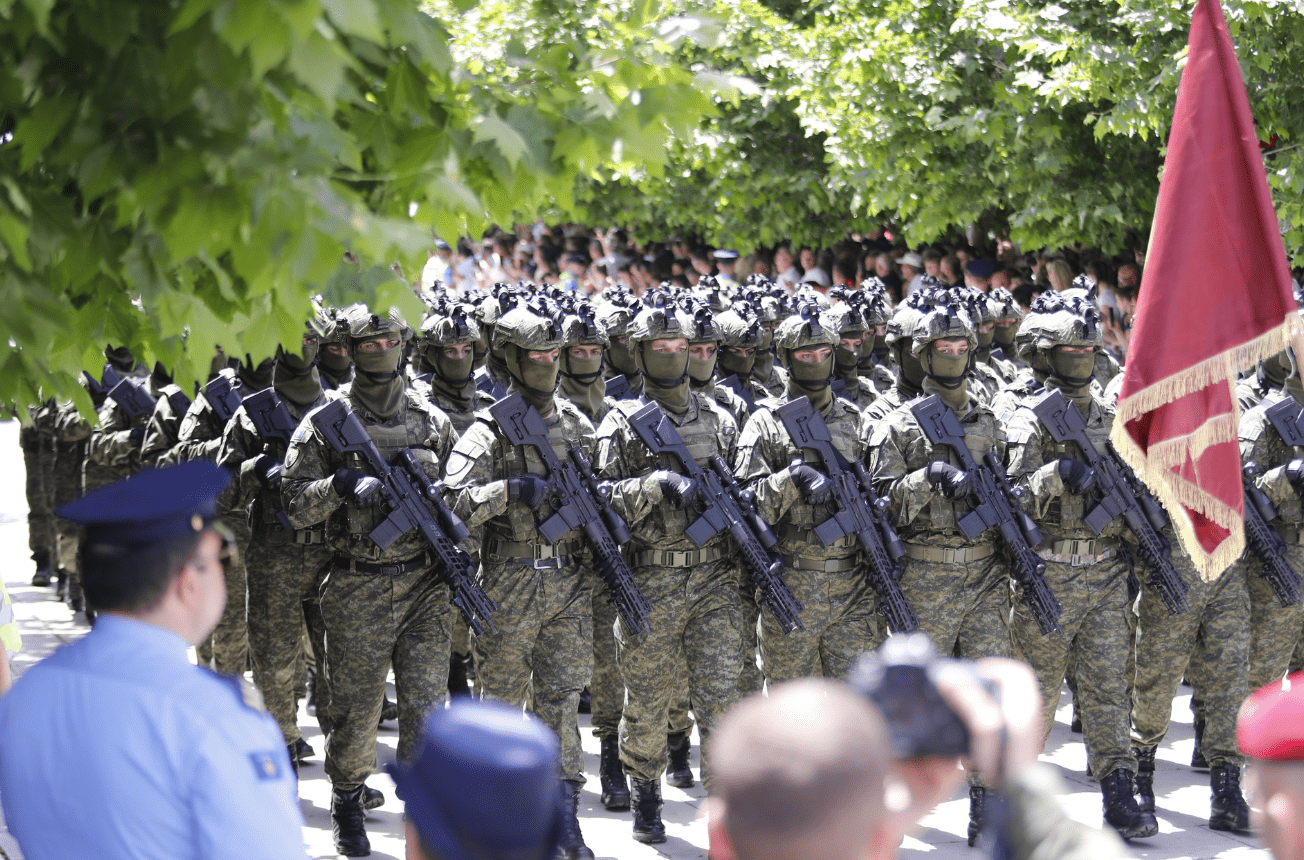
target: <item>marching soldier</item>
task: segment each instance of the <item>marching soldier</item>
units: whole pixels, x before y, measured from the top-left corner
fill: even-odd
[[[870,381],[860,376],[859,362],[866,338],[870,337],[864,308],[860,302],[861,294],[847,294],[845,290],[838,293],[843,299],[824,312],[837,338],[834,348],[834,366],[835,376],[831,389],[834,396],[848,400],[861,412],[878,397],[878,392]]]
[[[320,608],[326,632],[326,664],[330,685],[329,717],[332,728],[326,743],[326,770],[332,785],[331,815],[337,852],[349,856],[367,856],[371,851],[364,824],[365,780],[374,770],[376,737],[389,667],[393,668],[398,695],[399,759],[412,760],[426,714],[444,702],[451,630],[448,586],[441,580],[426,542],[415,529],[400,536],[382,551],[369,534],[386,516],[380,482],[361,455],[337,452],[313,423],[310,411],[295,432],[284,463],[282,497],[292,529],[311,529],[324,521],[334,556],[320,593]],[[427,399],[407,387],[401,364],[403,343],[410,331],[397,315],[385,319],[357,306],[348,312],[346,342],[356,377],[340,394],[387,462],[409,448],[429,479],[437,480],[454,441],[451,421]]]
[[[634,838],[647,844],[666,841],[659,780],[667,764],[667,722],[677,685],[667,682],[667,674],[687,663],[691,701],[703,740],[703,780],[709,790],[708,747],[710,734],[728,708],[738,700],[740,612],[736,565],[721,533],[699,548],[684,534],[702,494],[695,482],[676,471],[671,458],[655,456],[630,426],[629,419],[644,404],[621,400],[598,428],[597,474],[613,481],[611,501],[634,535],[628,558],[637,584],[651,604],[650,632],[633,636],[616,623],[618,661],[628,694],[620,729],[620,758],[633,780]],[[630,349],[644,380],[644,395],[661,407],[698,464],[715,455],[733,461],[738,430],[734,418],[712,400],[690,390],[687,344],[694,335],[692,318],[660,294],[655,306],[644,309],[629,327]]]
[[[573,530],[551,545],[539,539],[538,524],[553,513],[545,466],[537,450],[508,443],[492,414],[483,412],[455,445],[447,466],[446,484],[451,506],[473,532],[482,532],[480,581],[487,595],[498,603],[495,632],[487,629],[473,638],[478,696],[529,707],[560,737],[562,752],[562,795],[566,806],[561,843],[566,860],[594,857],[583,840],[577,816],[580,793],[585,779],[578,724],[579,695],[589,680],[593,663],[592,578],[580,558],[586,551],[581,531]],[[541,303],[509,309],[496,322],[492,355],[500,355],[509,380],[509,394],[520,393],[548,427],[548,441],[559,458],[566,458],[571,447],[579,445],[590,458],[594,451],[594,426],[572,402],[555,396],[564,341],[561,321],[552,315],[554,309]]]

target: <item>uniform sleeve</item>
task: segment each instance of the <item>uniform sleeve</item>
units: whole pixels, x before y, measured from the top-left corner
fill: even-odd
[[[1025,489],[1025,507],[1032,505],[1030,511],[1035,519],[1043,518],[1050,503],[1064,494],[1065,488],[1054,462],[1045,463],[1040,422],[1029,408],[1020,408],[1014,412],[1009,421],[1007,431],[1006,460],[1007,474],[1012,484]]]
[[[760,409],[751,419],[743,430],[739,439],[735,461],[735,472],[739,481],[755,493],[758,512],[767,522],[777,523],[793,504],[800,500],[800,492],[792,481],[788,468],[792,446],[786,443],[786,433],[779,439],[780,431],[773,414],[769,409]]]
[[[457,441],[448,455],[444,478],[447,504],[474,534],[478,534],[488,521],[505,513],[507,509],[506,487],[497,465],[506,458],[497,455],[500,447],[492,426],[478,419]]]
[[[84,420],[74,404],[68,401],[60,406],[55,421],[55,433],[57,440],[66,443],[82,441],[88,439],[93,431],[90,424]]]
[[[303,821],[297,795],[297,784],[284,743],[274,720],[249,712],[224,720],[225,725],[211,728],[195,741],[193,766],[188,769],[196,857],[240,857],[246,860],[281,860],[307,857],[302,835]]]
[[[908,455],[914,432],[919,432],[917,427],[894,413],[875,423],[868,443],[871,477],[879,492],[890,500],[895,525],[905,525],[914,521],[934,497],[934,490],[926,478],[926,468],[909,470]]]
[[[215,456],[216,462],[237,476],[238,505],[242,507],[262,488],[251,470],[253,459],[264,449],[264,444],[246,410],[242,406],[234,415],[224,430]]]
[[[177,463],[198,459],[205,459],[215,461],[221,445],[224,426],[218,426],[220,423],[207,399],[200,395],[193,403],[182,420],[178,433],[178,443],[166,458],[169,463]]]
[[[621,410],[613,409],[604,419],[597,431],[597,458],[593,465],[598,476],[612,482],[611,505],[632,526],[642,521],[654,508],[662,503],[664,499],[659,482],[648,478],[650,467],[636,471],[632,468],[626,447],[630,442],[633,432]]]
[[[329,458],[326,444],[306,417],[293,436],[283,469],[282,496],[287,516],[295,529],[308,528],[324,521],[345,501],[332,485],[335,469]]]
[[[180,420],[169,397],[160,397],[153,413],[148,420],[141,448],[141,460],[148,465],[152,465],[161,457],[175,446],[177,440],[176,435]]]
[[[99,411],[99,423],[90,438],[88,456],[93,463],[106,466],[115,466],[127,462],[137,451],[131,440],[132,431],[129,420],[121,408],[110,399],[106,401]]]

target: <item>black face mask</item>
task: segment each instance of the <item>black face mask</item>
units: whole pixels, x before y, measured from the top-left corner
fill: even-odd
[[[265,359],[256,366],[252,365],[251,358],[247,355],[245,361],[240,364],[236,374],[242,386],[250,392],[261,391],[271,386],[273,382],[276,363],[274,359]]]
[[[136,362],[130,348],[123,346],[117,347],[107,347],[105,353],[107,362],[115,368],[115,370],[125,373],[129,373],[135,368]]]

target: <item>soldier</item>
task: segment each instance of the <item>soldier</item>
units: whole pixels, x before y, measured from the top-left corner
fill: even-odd
[[[1015,383],[1019,377],[1021,368],[1028,368],[1017,356],[1014,341],[1023,312],[1008,290],[994,287],[986,296],[989,312],[994,320],[991,339],[984,348],[981,336],[979,342],[978,360],[992,368],[1006,386]]]
[[[966,287],[953,289],[952,293],[965,307],[972,322],[977,342],[968,382],[969,392],[989,405],[997,393],[1008,384],[1002,374],[988,363],[995,330],[996,314],[989,305],[987,294],[973,288]]]
[[[322,330],[320,334],[319,363],[319,377],[322,389],[338,389],[353,379],[353,363],[349,356],[347,348],[347,324],[345,320],[346,311],[328,308],[322,312]]]
[[[29,422],[20,429],[19,437],[24,459],[28,512],[29,548],[36,568],[30,584],[37,587],[49,586],[52,580],[55,537],[53,509],[53,476],[55,460],[54,435],[54,417],[58,408],[52,398],[37,407],[29,408]]]
[[[292,529],[305,529],[327,522],[327,537],[335,553],[319,597],[326,634],[326,668],[330,683],[329,719],[332,726],[326,745],[326,770],[332,784],[331,816],[337,852],[349,856],[365,856],[371,852],[364,824],[364,781],[376,768],[376,737],[388,671],[392,665],[398,696],[399,758],[406,762],[414,757],[423,721],[430,710],[442,704],[446,692],[450,634],[450,591],[437,573],[426,543],[417,531],[408,531],[382,551],[368,535],[385,518],[379,481],[359,454],[340,454],[324,438],[308,414],[295,432],[284,464],[282,496]],[[409,448],[429,478],[436,480],[453,443],[451,421],[425,398],[406,386],[401,361],[402,343],[411,333],[400,317],[381,318],[360,306],[348,312],[346,342],[356,378],[340,393],[386,460]]]
[[[956,525],[972,508],[972,487],[953,448],[929,442],[908,402],[878,421],[865,423],[873,477],[891,503],[896,525],[905,547],[900,588],[939,652],[967,659],[1010,655],[1008,572],[996,543],[998,536],[991,529],[970,540]],[[925,371],[921,395],[937,394],[959,420],[970,455],[979,463],[989,450],[1004,457],[1004,431],[993,414],[968,386],[978,340],[966,310],[957,302],[946,300],[920,318],[910,336],[913,353]],[[982,826],[986,792],[983,782],[971,772],[968,841],[972,847]]]
[[[610,289],[601,294],[601,301],[595,310],[595,318],[605,328],[609,341],[605,354],[605,364],[607,371],[605,394],[616,399],[641,397],[643,380],[630,352],[627,332],[628,324],[637,312],[636,300],[620,291]]]
[[[684,309],[693,316],[694,339],[689,341],[689,379],[692,390],[713,400],[732,415],[740,428],[746,424],[750,410],[744,399],[730,388],[716,384],[716,372],[719,344],[723,331],[716,325],[710,305],[700,299],[691,299],[684,302]]]
[[[776,366],[773,345],[773,335],[778,322],[785,316],[783,301],[772,294],[774,285],[772,281],[764,276],[751,275],[745,283],[751,290],[745,293],[753,307],[757,309],[763,330],[763,338],[757,349],[751,377],[767,390],[771,396],[780,396],[786,391],[787,381],[781,367]]]
[[[228,598],[223,616],[200,655],[202,663],[211,660],[214,670],[227,674],[243,674],[248,664],[247,603],[247,575],[245,557],[251,534],[246,514],[235,502],[235,492],[229,489],[219,501],[221,516],[234,537],[235,551],[225,558],[228,588]],[[187,410],[178,429],[178,443],[170,452],[159,457],[159,465],[166,465],[196,459],[215,461],[229,417],[224,420],[222,407],[212,404],[202,390]],[[233,391],[241,398],[270,387],[274,370],[274,359],[268,357],[255,366],[247,355],[232,373],[228,370]]]
[[[293,765],[313,753],[298,728],[295,689],[301,677],[302,640],[306,629],[310,631],[317,681],[314,699],[323,734],[330,735],[329,701],[324,682],[324,633],[316,600],[323,574],[331,558],[324,521],[303,529],[287,529],[280,491],[287,444],[274,436],[262,436],[246,405],[240,406],[225,429],[215,461],[237,475],[235,505],[246,511],[251,534],[245,557],[248,589],[248,634],[254,681],[263,693],[266,706],[281,728]],[[302,338],[301,352],[293,355],[278,347],[272,387],[296,427],[306,413],[336,397],[322,389],[318,370],[320,347],[318,331],[310,326]]]
[[[715,315],[714,322],[720,333],[719,350],[717,358],[717,366],[720,379],[717,384],[729,387],[741,397],[750,412],[758,400],[770,396],[769,391],[754,377],[754,367],[765,333],[762,325],[751,304],[744,300],[736,300],[732,306]]]
[[[645,843],[665,842],[666,834],[661,819],[660,777],[667,764],[668,746],[665,732],[676,687],[666,681],[686,660],[691,701],[702,737],[703,781],[709,790],[708,747],[710,734],[725,711],[737,700],[740,665],[741,618],[736,565],[721,533],[699,548],[684,533],[701,495],[695,483],[677,472],[667,458],[655,457],[630,426],[628,418],[644,404],[621,400],[598,428],[597,474],[613,481],[611,504],[625,518],[633,535],[629,556],[636,583],[651,603],[650,632],[635,636],[625,632],[619,620],[616,627],[618,663],[628,693],[620,728],[620,758],[633,780],[634,838]],[[690,391],[687,344],[694,335],[692,318],[659,292],[629,327],[631,353],[644,378],[644,395],[664,410],[698,464],[717,454],[730,463],[734,458],[738,430],[735,420],[713,400]]]
[[[918,322],[943,292],[931,284],[926,288],[921,288],[896,307],[891,320],[887,323],[885,340],[897,369],[894,387],[880,395],[871,405],[864,410],[865,421],[878,421],[898,407],[920,395],[926,373],[912,349],[911,339]]]
[[[125,479],[142,467],[140,453],[147,423],[153,413],[132,417],[114,398],[107,398],[98,411],[98,422],[91,435],[85,467],[85,488],[87,492]],[[143,366],[138,364],[125,377],[142,384],[156,402],[163,388],[172,382],[162,365],[156,365],[153,373],[147,372]]]
[[[452,420],[455,436],[459,439],[475,421],[477,413],[494,402],[493,396],[475,387],[474,366],[476,344],[482,335],[473,307],[444,300],[436,302],[421,327],[421,338],[415,352],[420,373],[417,379],[417,390],[427,391],[430,400]],[[468,679],[473,674],[469,627],[459,612],[452,616],[453,629],[449,671],[449,693],[455,695],[470,695]]]
[[[895,387],[898,370],[886,341],[887,326],[892,316],[892,307],[885,284],[877,277],[870,277],[862,281],[860,288],[862,309],[868,326],[862,347],[858,370],[861,378],[866,379],[873,385],[877,394],[883,394]]]
[[[865,312],[861,302],[864,293],[851,293],[842,288],[835,288],[836,297],[841,299],[825,313],[838,342],[834,345],[834,378],[831,388],[833,396],[848,400],[861,411],[869,406],[878,396],[878,391],[869,380],[860,378],[859,363],[864,342],[869,335]]]
[[[553,513],[545,466],[535,448],[510,445],[492,415],[483,411],[453,449],[445,475],[450,504],[474,532],[482,533],[480,581],[487,595],[498,603],[495,632],[487,629],[473,638],[478,696],[529,707],[558,734],[562,747],[562,797],[568,810],[563,822],[562,853],[569,860],[594,856],[584,843],[577,816],[580,793],[585,780],[578,725],[578,701],[593,669],[592,580],[580,559],[586,550],[580,530],[569,532],[550,545],[538,539],[538,524]],[[495,326],[493,352],[501,356],[509,378],[509,394],[519,393],[548,426],[548,440],[559,459],[577,444],[591,457],[595,447],[593,425],[571,401],[556,397],[563,339],[562,325],[550,303],[534,302],[504,312]]]
[[[1096,478],[1076,444],[1055,442],[1030,407],[1039,394],[1032,394],[1008,419],[1007,469],[1011,482],[1025,490],[1025,502],[1046,540],[1038,552],[1046,562],[1045,580],[1062,607],[1062,632],[1043,634],[1030,610],[1021,602],[1015,606],[1010,630],[1015,652],[1034,667],[1047,705],[1045,727],[1048,734],[1071,656],[1074,660],[1091,775],[1101,783],[1105,821],[1127,838],[1153,837],[1159,830],[1154,814],[1139,809],[1133,792],[1137,762],[1129,741],[1128,689],[1125,674],[1129,646],[1127,547],[1122,541],[1126,524],[1116,517],[1098,535],[1084,522]],[[1103,340],[1098,311],[1088,301],[1048,292],[1039,297],[1021,326],[1021,355],[1045,376],[1046,390],[1059,390],[1081,414],[1093,443],[1103,451],[1112,424],[1113,408],[1092,390],[1095,355]]]
[[[878,642],[874,595],[860,566],[864,563],[855,534],[846,536],[825,548],[814,535],[813,528],[830,517],[828,479],[814,465],[796,464],[802,455],[774,412],[781,406],[804,395],[821,414],[840,453],[850,461],[862,460],[865,452],[859,436],[860,412],[849,400],[833,396],[832,385],[840,315],[829,311],[821,315],[812,303],[780,323],[775,334],[775,349],[788,375],[788,390],[783,397],[763,400],[740,437],[735,472],[754,491],[759,514],[775,528],[787,586],[804,606],[801,616],[805,629],[788,633],[767,610],[759,618],[759,643],[768,685],[803,677],[845,678],[855,660]]]

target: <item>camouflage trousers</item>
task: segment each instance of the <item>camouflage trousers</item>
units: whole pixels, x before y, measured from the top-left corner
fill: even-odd
[[[1294,651],[1304,635],[1304,602],[1288,607],[1282,607],[1270,585],[1260,573],[1261,564],[1251,556],[1243,562],[1249,595],[1251,636],[1249,666],[1249,690],[1253,691],[1270,682],[1281,678],[1288,670]],[[1304,571],[1304,546],[1287,544],[1287,560],[1296,571]]]
[[[740,575],[740,595],[742,615],[741,632],[741,669],[738,685],[741,696],[745,697],[763,691],[764,675],[757,661],[759,646],[759,627],[761,610],[756,597],[756,589],[751,585],[749,576],[745,572]]]
[[[875,617],[876,601],[857,555],[835,560],[819,560],[804,557],[799,561],[785,554],[783,576],[790,590],[803,606],[800,618],[805,629],[788,633],[777,623],[768,609],[762,609],[759,621],[759,643],[767,683],[772,685],[803,677],[846,678],[857,659],[877,644],[878,628]],[[828,572],[808,568],[826,561],[851,565],[845,570]]]
[[[305,621],[305,600],[315,597],[323,571],[332,558],[333,550],[326,544],[305,545],[292,542],[290,533],[280,532],[264,536],[253,535],[246,555],[249,645],[253,668],[253,680],[262,692],[268,709],[279,725],[286,743],[291,743],[303,736],[297,724],[296,688],[302,680]],[[324,674],[324,641],[312,642],[319,678]]]
[[[1171,616],[1156,590],[1144,587],[1138,599],[1132,715],[1132,741],[1139,747],[1153,747],[1162,742],[1168,729],[1173,699],[1183,676],[1195,662],[1193,655],[1199,655],[1200,672],[1190,672],[1196,698],[1203,700],[1206,720],[1202,744],[1210,765],[1240,765],[1243,760],[1236,743],[1235,722],[1241,704],[1248,695],[1247,678],[1249,659],[1249,608],[1244,566],[1235,564],[1213,583],[1203,583],[1186,553],[1175,551],[1171,558],[1189,588],[1187,595],[1188,612]]]
[[[58,442],[55,449],[55,458],[52,487],[52,506],[56,508],[83,495],[81,479],[81,468],[86,449],[85,442],[70,443]],[[74,576],[79,569],[78,548],[81,533],[79,527],[66,520],[56,517],[53,521],[55,552],[58,567]]]
[[[929,636],[940,655],[973,660],[985,657],[1009,657],[1013,652],[1009,631],[1010,593],[1008,573],[1002,556],[998,553],[972,562],[952,563],[911,558],[902,558],[903,570],[901,588],[908,603],[919,619],[921,631]]]
[[[53,488],[54,449],[52,443],[35,425],[20,428],[19,436],[26,474],[25,486],[28,509],[28,544],[34,558],[45,557],[48,562],[53,563],[52,549],[54,545]]]
[[[1060,620],[1062,632],[1043,635],[1032,613],[1021,600],[1015,602],[1010,632],[1015,655],[1030,664],[1037,676],[1045,706],[1044,726],[1047,737],[1053,724],[1055,709],[1072,655],[1076,660],[1077,687],[1091,775],[1098,780],[1120,768],[1136,773],[1136,762],[1130,746],[1129,725],[1130,706],[1126,676],[1130,628],[1128,620],[1127,578],[1125,566],[1115,558],[1091,565],[1075,566],[1047,560],[1044,578],[1063,609]]]
[[[621,759],[627,771],[636,779],[657,780],[666,769],[668,752],[666,733],[672,704],[680,688],[673,678],[686,667],[689,696],[702,738],[702,783],[709,788],[708,748],[710,735],[728,709],[739,700],[738,687],[742,617],[737,577],[730,561],[722,559],[692,568],[639,567],[634,570],[635,580],[653,608],[648,619],[650,631],[636,636],[627,634],[618,619],[615,630],[618,664],[626,689],[626,701],[619,732]]]
[[[615,606],[608,598],[605,584],[595,578],[593,588],[594,660],[592,676],[589,686],[591,697],[591,720],[594,736],[599,738],[618,737],[619,725],[624,706],[625,690],[619,671],[614,627],[618,612]],[[694,725],[689,700],[687,666],[682,665],[670,680],[678,687],[670,708],[667,730],[669,734],[689,733]],[[751,651],[755,651],[754,637]]]
[[[584,764],[578,725],[578,708],[581,692],[590,681],[594,656],[591,577],[573,562],[562,569],[529,567],[509,559],[485,559],[481,569],[481,584],[488,596],[499,604],[493,620],[498,632],[485,631],[471,637],[477,672],[476,696],[501,700],[512,705],[529,708],[559,736],[562,778],[584,783]]]
[[[431,568],[396,575],[357,573],[341,567],[337,559],[322,585],[320,607],[326,634],[326,670],[330,688],[330,717],[333,727],[327,739],[325,769],[334,787],[350,790],[361,784],[376,768],[376,739],[388,671],[393,666],[399,716],[398,759],[407,762],[415,755],[426,716],[445,701],[451,632],[449,590]]]
[[[243,675],[248,667],[249,655],[247,612],[247,578],[245,557],[252,536],[244,511],[224,509],[220,511],[220,519],[234,536],[235,550],[224,561],[224,572],[227,594],[226,606],[217,626],[207,640],[197,648],[201,663],[210,664],[216,672],[233,675]]]

